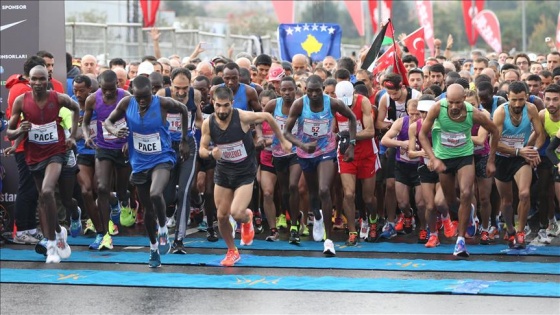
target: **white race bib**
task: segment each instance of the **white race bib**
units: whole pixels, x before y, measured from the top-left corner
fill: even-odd
[[[476,151],[480,151],[484,149],[484,145],[475,145],[474,148],[475,153]]]
[[[338,126],[339,132],[349,130],[349,122],[347,121],[343,122],[338,122]],[[357,120],[356,123],[356,133],[357,133],[363,130],[362,123],[361,125],[361,121]]]
[[[146,135],[134,132],[133,137],[134,148],[137,152],[145,154],[157,154],[162,152],[162,148],[161,139],[159,133],[148,134]]]
[[[467,137],[464,133],[460,133],[446,132],[442,131],[441,134],[441,143],[443,146],[452,147],[458,147],[462,146],[466,144]]]
[[[410,158],[408,155],[408,151],[403,149],[404,148],[399,148],[400,152],[400,157],[401,161],[408,162],[417,162],[421,159],[417,158]]]
[[[104,140],[116,140],[118,137],[109,133],[105,126],[102,123],[103,135]],[[114,124],[117,131],[127,126],[126,121],[124,118],[122,118]]]
[[[284,132],[285,127],[287,119],[287,118],[282,117],[278,116],[275,116],[276,121],[279,126],[281,132]],[[298,130],[297,125],[295,123],[292,129],[292,135],[297,135]]]
[[[247,154],[246,149],[244,145],[242,140],[236,142],[227,144],[219,144],[218,146],[222,152],[222,160],[235,163],[240,162],[246,159],[248,155]]]
[[[524,137],[502,137],[500,140],[501,143],[509,147],[516,148],[514,149],[519,149],[523,148],[525,139]]]
[[[308,136],[314,137],[316,138],[326,136],[329,130],[329,120],[318,120],[304,119],[303,130],[304,134]]]
[[[90,120],[89,129],[90,137],[93,138],[97,136],[97,120],[92,120],[91,122]]]
[[[28,133],[28,139],[30,142],[42,145],[51,144],[58,142],[58,138],[57,125],[55,121],[42,125],[31,124],[31,129]]]
[[[181,132],[182,130],[181,122],[182,120],[182,115],[179,113],[168,113],[167,116],[167,120],[169,124],[169,131],[174,133]]]

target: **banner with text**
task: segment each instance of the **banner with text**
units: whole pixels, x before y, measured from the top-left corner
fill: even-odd
[[[424,38],[427,44],[430,51],[430,56],[435,56],[434,45],[433,15],[432,6],[432,1],[415,1],[416,9],[420,25],[424,30]]]
[[[486,42],[496,53],[500,53],[502,50],[501,35],[499,21],[496,15],[492,11],[488,10],[483,10],[474,17],[472,22],[478,32],[483,38]]]

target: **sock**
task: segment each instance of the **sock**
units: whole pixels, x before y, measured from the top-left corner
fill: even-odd
[[[62,237],[62,233],[61,232],[59,233],[60,232],[55,232],[56,238],[58,239]]]
[[[271,231],[273,233],[278,233],[278,229],[276,228],[272,228]]]
[[[438,237],[438,233],[436,231],[435,233],[431,232],[430,235],[430,237],[434,236]]]
[[[487,228],[482,228],[482,232],[487,232],[490,230]]]
[[[554,215],[552,219],[549,219],[549,224],[553,224],[557,223],[556,217]]]
[[[36,228],[34,229],[28,230],[28,233],[31,235],[33,235],[37,234],[37,229]]]
[[[150,249],[153,250],[158,250],[158,244],[156,243],[152,244],[150,244]]]
[[[22,236],[24,232],[27,232],[25,231],[17,231],[16,235],[18,236]]]

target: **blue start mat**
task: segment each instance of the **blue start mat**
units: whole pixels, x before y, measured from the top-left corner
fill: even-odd
[[[373,243],[361,242],[356,246],[346,246],[343,242],[335,243],[335,251],[346,252],[375,252],[398,253],[446,254],[452,254],[454,250],[454,244],[442,244],[435,248],[427,248],[422,244],[411,244],[405,243],[383,242]],[[540,246],[528,245],[526,249],[519,250],[513,249],[509,249],[506,244],[498,244],[494,245],[466,245],[470,254],[481,255],[528,255],[551,256],[560,256],[560,247],[556,246]],[[305,241],[297,245],[290,244],[286,241],[274,242],[269,242],[262,240],[254,240],[252,246],[240,246],[239,239],[235,240],[237,247],[254,250],[297,251],[310,251],[323,252],[323,242]],[[217,242],[209,242],[204,238],[185,238],[183,240],[185,247],[190,248],[226,249],[226,245],[222,239]],[[130,237],[126,236],[115,236],[113,239],[113,245],[118,246],[136,246],[149,247],[149,241],[147,237],[134,236]],[[68,242],[71,245],[86,246],[93,242],[94,238],[89,238],[82,236],[75,238],[68,237]]]
[[[415,279],[365,278],[289,276],[231,275],[212,275],[157,272],[107,271],[83,270],[63,270],[49,269],[45,270],[1,268],[0,273],[0,282],[5,283],[88,285],[135,287],[193,288],[214,289],[243,289],[266,290],[322,291],[341,292],[424,293],[471,294],[513,296],[560,297],[560,286],[555,282],[490,281],[466,279],[443,279],[437,280]]]
[[[510,273],[525,274],[541,274],[560,275],[560,263],[478,261],[458,260],[453,261],[433,260],[386,259],[356,258],[337,258],[285,256],[286,257],[248,255],[242,253],[242,260],[235,265],[239,267],[266,268],[289,268],[324,269],[371,270],[404,271],[425,272],[435,271],[442,272]],[[62,262],[99,263],[117,263],[146,264],[150,254],[141,252],[93,251],[74,251],[69,259]],[[177,255],[169,254],[162,256],[162,263],[168,265],[215,266],[220,266],[220,262],[224,255],[189,254],[185,255]],[[0,249],[0,261],[45,261],[44,256],[36,254],[33,250]]]

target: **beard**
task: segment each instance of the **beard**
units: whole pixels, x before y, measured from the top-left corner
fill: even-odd
[[[216,116],[222,121],[228,120],[226,119],[228,118],[230,114],[229,112],[227,113],[217,113]]]

